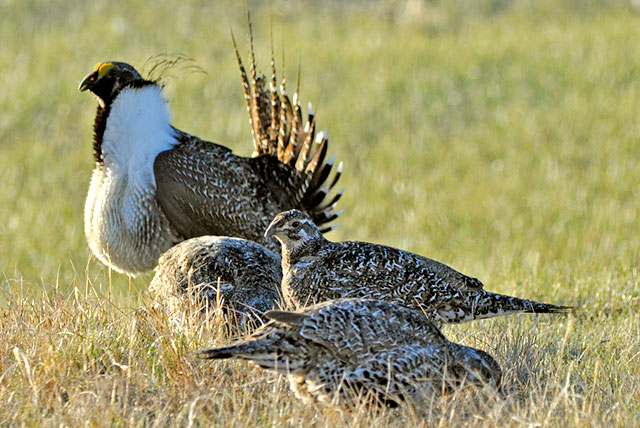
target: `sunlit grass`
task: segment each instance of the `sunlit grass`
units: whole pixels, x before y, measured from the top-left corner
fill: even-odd
[[[245,6],[231,2],[162,2],[146,5],[131,1],[85,2],[1,2],[0,99],[0,314],[5,345],[0,361],[0,422],[73,426],[88,419],[90,425],[188,425],[190,420],[222,426],[379,424],[476,425],[634,426],[640,423],[639,319],[640,201],[640,15],[626,2],[397,1],[251,4],[259,66],[268,66],[269,24],[272,18],[278,59],[284,42],[289,90],[294,88],[299,60],[302,66],[302,99],[314,102],[319,127],[330,130],[330,151],[345,164],[342,184],[347,188],[339,207],[346,210],[331,238],[368,240],[406,248],[447,263],[482,280],[490,290],[580,307],[573,317],[519,317],[444,329],[448,337],[478,346],[494,354],[517,391],[506,399],[483,407],[476,399],[444,400],[423,419],[409,412],[340,416],[304,407],[293,399],[283,380],[239,363],[203,364],[193,359],[194,348],[227,340],[215,331],[195,328],[181,335],[165,326],[160,315],[149,321],[138,312],[149,304],[144,294],[150,275],[130,279],[107,270],[89,254],[83,234],[82,209],[92,167],[91,138],[95,101],[77,90],[78,81],[100,60],[124,60],[140,68],[151,55],[180,52],[191,57],[207,74],[183,72],[166,82],[175,126],[250,155],[250,133],[229,34],[230,26],[246,50]]]

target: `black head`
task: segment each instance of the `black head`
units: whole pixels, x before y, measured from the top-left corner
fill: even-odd
[[[94,71],[87,75],[82,81],[79,86],[80,91],[88,90],[94,94],[102,107],[111,102],[116,94],[124,87],[136,81],[144,82],[143,78],[131,65],[121,62],[104,62],[96,64]]]
[[[319,238],[324,239],[319,230],[308,215],[298,210],[291,210],[277,214],[265,232],[265,237],[275,236],[284,247],[295,248],[301,245]]]

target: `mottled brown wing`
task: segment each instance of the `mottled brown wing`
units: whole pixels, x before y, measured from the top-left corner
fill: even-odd
[[[288,285],[290,290],[295,290],[297,302],[329,300],[345,296],[384,300],[423,311],[436,322],[456,323],[518,313],[566,313],[572,308],[533,301],[486,291],[478,279],[467,276],[444,264],[422,256],[394,248],[365,242],[348,241],[340,243],[326,243],[320,251],[322,258],[316,258],[313,266],[309,265],[303,273],[298,269],[296,277]]]
[[[348,293],[352,296],[389,300],[411,306],[411,301],[428,303],[431,307],[433,301],[441,299],[449,300],[470,289],[482,290],[482,283],[461,273],[446,265],[419,255],[383,245],[356,241],[325,244],[321,258],[316,259],[314,269],[309,269],[305,278],[314,293],[320,294],[322,290],[327,290],[327,294]],[[341,290],[337,284],[350,284],[349,288]],[[336,298],[324,294],[323,298]]]
[[[329,349],[333,354],[342,359],[358,358],[356,356],[373,353],[407,344],[440,344],[446,341],[440,330],[421,313],[385,301],[362,299],[339,299],[314,306],[302,312],[307,315],[302,324],[300,335]]]
[[[263,234],[275,209],[264,189],[261,177],[257,176],[247,159],[236,156],[228,149],[220,146],[177,131],[180,144],[173,149],[160,153],[156,158],[154,165],[158,204],[176,232],[185,239],[205,235],[222,235],[239,237],[252,240],[265,244],[268,248],[276,250],[274,242],[263,238]]]

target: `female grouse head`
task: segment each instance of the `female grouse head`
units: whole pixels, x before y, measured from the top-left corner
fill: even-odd
[[[121,62],[106,62],[96,64],[94,71],[87,75],[82,81],[79,86],[80,91],[90,90],[96,97],[101,107],[110,104],[122,88],[135,82],[143,83],[147,82],[131,65]]]
[[[300,250],[309,248],[326,240],[308,215],[298,210],[293,210],[283,212],[275,216],[265,233],[265,237],[275,236],[283,246],[283,254],[287,253],[295,253]]]

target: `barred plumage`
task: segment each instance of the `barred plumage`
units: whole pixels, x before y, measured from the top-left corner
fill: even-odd
[[[535,313],[547,313],[566,312],[568,307],[552,305],[489,292],[483,289],[483,285],[478,279],[469,277],[443,264],[419,255],[398,249],[371,243],[352,241],[334,243],[324,238],[310,217],[296,209],[276,215],[264,236],[275,236],[282,245],[283,294],[287,303],[296,308],[328,300],[347,297],[370,298],[389,301],[422,311],[435,322],[454,323],[522,312]]]
[[[174,246],[160,257],[155,275],[148,289],[155,298],[156,306],[166,311],[170,319],[177,322],[182,318],[185,300],[191,299],[203,310],[213,311],[219,306],[223,308],[225,317],[231,327],[238,327],[238,331],[245,331],[248,324],[261,324],[265,319],[262,313],[279,307],[282,300],[280,292],[281,272],[279,255],[252,241],[237,238],[210,236],[202,236],[184,241]]]
[[[341,174],[341,164],[327,186],[334,159],[325,160],[328,142],[324,133],[311,145],[316,132],[311,111],[308,126],[303,127],[297,92],[292,106],[283,88],[281,96],[277,96],[275,66],[272,60],[271,88],[265,89],[265,78],[256,72],[252,42],[250,58],[251,81],[249,81],[234,40],[234,46],[237,57],[251,124],[255,149],[254,158],[236,156],[227,148],[201,139],[172,127],[168,103],[158,82],[144,79],[130,64],[115,62],[100,63],[80,84],[80,91],[89,90],[97,97],[98,105],[94,129],[94,151],[96,164],[85,208],[85,231],[90,248],[102,262],[121,272],[132,274],[152,270],[161,254],[174,244],[188,238],[205,235],[235,236],[256,241],[273,250],[279,250],[274,240],[264,239],[262,233],[273,216],[284,209],[297,208],[306,212],[319,224],[327,224],[335,218],[334,208],[341,191],[330,201],[325,201],[326,189],[332,189]]]
[[[501,368],[487,352],[453,343],[446,339],[435,325],[421,313],[388,302],[358,299],[344,299],[324,303],[296,312],[270,311],[265,315],[273,320],[257,330],[248,338],[227,346],[203,350],[199,352],[204,358],[215,359],[237,358],[248,360],[261,367],[288,375],[291,388],[299,398],[309,402],[317,400],[323,403],[349,405],[359,398],[372,399],[377,403],[394,406],[404,399],[418,400],[466,384],[499,386],[501,379]]]

